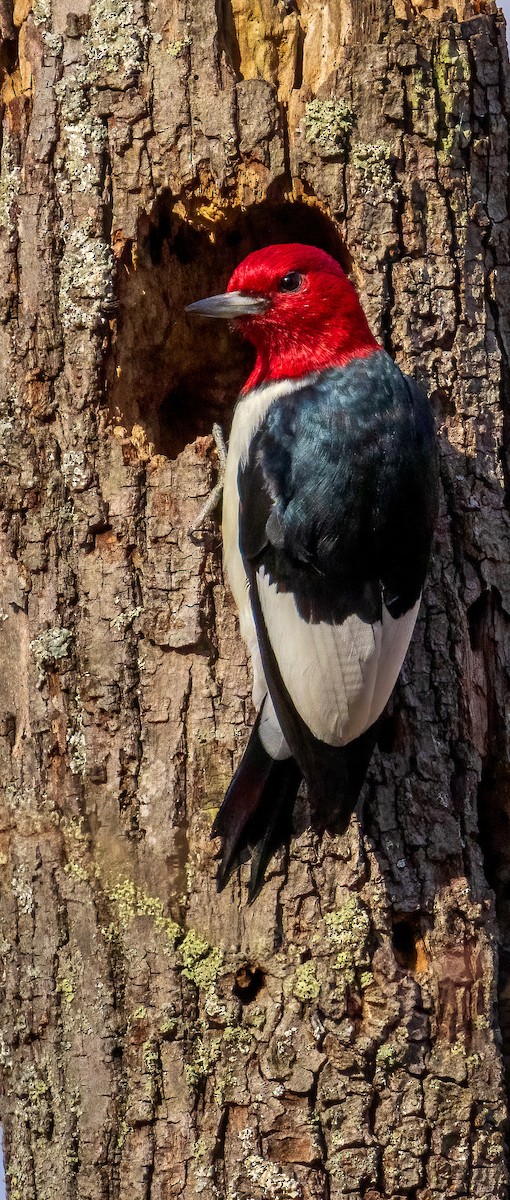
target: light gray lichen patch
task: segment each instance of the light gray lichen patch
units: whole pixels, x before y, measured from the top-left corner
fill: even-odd
[[[350,135],[354,121],[354,112],[351,106],[341,99],[329,100],[320,100],[316,99],[306,104],[304,123],[306,140],[315,148],[320,156],[326,158],[344,156],[347,151]]]
[[[359,190],[367,192],[373,190],[384,191],[390,199],[394,188],[391,166],[391,149],[387,144],[382,142],[364,143],[360,142],[353,146],[351,153],[351,164],[359,173],[361,186]]]
[[[30,649],[36,661],[39,672],[37,686],[41,687],[47,672],[56,668],[61,661],[67,658],[71,650],[74,635],[72,630],[65,627],[51,627],[30,642]]]
[[[93,471],[83,451],[70,450],[65,452],[62,456],[62,473],[66,482],[73,490],[78,492],[86,490],[90,486],[93,476]]]
[[[82,712],[78,711],[75,716],[73,727],[68,732],[66,738],[69,766],[73,775],[85,776],[87,761],[86,744]]]
[[[51,22],[52,10],[51,0],[33,0],[31,11],[32,19],[36,25],[44,24],[48,24]]]
[[[379,1151],[376,1146],[346,1147],[331,1155],[328,1160],[328,1169],[332,1178],[338,1186],[335,1193],[345,1195],[351,1189],[354,1172],[358,1177],[361,1175],[372,1183],[376,1182],[379,1163]]]
[[[61,55],[63,47],[63,40],[61,35],[48,30],[44,30],[42,35],[43,41],[47,51],[48,56],[57,58]]]
[[[112,74],[117,75],[120,71],[124,80],[138,73],[141,68],[150,37],[149,31],[132,3],[126,3],[122,0],[98,0],[90,7],[90,27],[85,42],[90,78],[95,79]]]
[[[1,1034],[0,1036],[0,1065],[4,1071],[11,1070],[13,1065],[11,1049]]]
[[[24,864],[19,864],[13,874],[11,882],[11,889],[17,901],[19,913],[28,915],[32,914],[34,905],[33,884],[31,876],[28,875],[29,868]]]
[[[75,223],[69,216],[62,221],[61,232],[64,249],[62,258],[59,299],[62,325],[65,331],[81,329],[98,330],[104,312],[110,308],[114,300],[113,276],[114,260],[110,247],[104,239],[98,218],[107,143],[107,130],[101,107],[102,89],[111,85],[128,87],[143,68],[150,33],[144,22],[142,5],[122,0],[93,0],[89,13],[89,27],[81,39],[82,60],[54,88],[59,102],[61,136],[56,155],[59,198],[63,212],[69,213],[71,194],[81,193],[90,199],[89,218]],[[41,13],[50,0],[36,0],[41,6]]]
[[[135,619],[139,617],[142,611],[142,606],[138,605],[138,606],[123,611],[110,620],[110,628],[113,629],[122,630],[131,626]]]
[[[114,303],[113,274],[114,259],[111,249],[101,237],[95,236],[91,233],[88,224],[77,226],[69,232],[61,264],[60,287],[59,299],[62,323],[65,330],[86,329],[93,330],[97,328],[104,311]]]
[[[300,1182],[292,1175],[283,1170],[277,1163],[252,1153],[244,1160],[244,1167],[249,1177],[264,1196],[273,1200],[301,1200],[303,1192]]]
[[[20,169],[14,160],[11,143],[9,136],[5,135],[3,139],[0,161],[0,229],[9,228],[13,221],[13,211],[19,194],[20,184]]]
[[[65,119],[61,129],[67,141],[66,166],[67,177],[76,187],[79,192],[86,192],[100,187],[102,175],[102,155],[107,143],[106,129],[102,120],[88,111],[75,121]]]
[[[102,157],[107,144],[107,134],[105,122],[99,114],[94,111],[94,103],[97,98],[97,89],[91,86],[85,70],[81,66],[74,76],[66,76],[55,85],[55,92],[59,100],[61,133],[65,144],[65,150],[61,160],[67,179],[73,182],[79,191],[85,191],[99,187],[101,181]]]

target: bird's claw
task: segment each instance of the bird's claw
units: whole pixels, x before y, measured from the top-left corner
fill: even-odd
[[[190,534],[197,532],[203,527],[205,521],[214,513],[220,502],[223,491],[223,485],[227,455],[227,449],[222,429],[218,423],[214,423],[212,427],[212,434],[215,444],[219,461],[219,474],[218,481],[209,494],[205,503],[189,529]]]

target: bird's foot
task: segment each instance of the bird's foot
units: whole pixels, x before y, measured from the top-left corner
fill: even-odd
[[[227,449],[222,429],[218,423],[214,423],[212,427],[212,434],[215,444],[219,461],[219,473],[218,480],[216,484],[209,494],[205,503],[194,521],[189,528],[189,534],[194,533],[200,530],[203,526],[207,518],[209,518],[219,505],[223,491],[223,485],[227,455]]]

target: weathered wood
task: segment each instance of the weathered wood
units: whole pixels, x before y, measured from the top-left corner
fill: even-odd
[[[0,388],[2,587],[0,622],[1,1099],[11,1200],[261,1199],[506,1197],[504,1056],[510,1024],[505,953],[497,1014],[498,948],[508,941],[508,761],[506,737],[510,596],[506,438],[509,375],[508,68],[504,29],[496,11],[361,2],[180,4],[74,0],[17,0],[0,8],[4,72],[0,188]],[[247,870],[218,898],[209,830],[251,719],[249,670],[222,575],[219,524],[188,534],[216,472],[211,423],[227,422],[249,358],[229,330],[195,327],[183,313],[185,303],[223,287],[233,266],[248,251],[271,240],[310,240],[337,254],[353,272],[374,329],[405,368],[427,382],[440,428],[443,498],[432,567],[416,634],[368,781],[363,832],[354,818],[345,837],[317,839],[302,803],[291,851],[276,858],[256,904],[245,904]]]

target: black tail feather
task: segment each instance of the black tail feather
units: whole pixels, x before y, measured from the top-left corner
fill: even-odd
[[[255,899],[262,887],[266,868],[274,852],[283,844],[288,843],[292,830],[292,816],[297,793],[302,779],[301,773],[294,759],[291,758],[282,762],[274,762],[268,783],[264,792],[263,803],[257,815],[256,821],[257,829],[261,830],[252,851],[251,869],[248,893],[249,904]],[[257,837],[257,832],[254,827],[253,831]]]
[[[262,883],[264,870],[274,850],[290,838],[292,810],[301,779],[301,773],[293,759],[276,761],[266,752],[258,735],[259,713],[242,759],[234,775],[213,825],[210,836],[222,838],[222,853],[217,875],[218,890],[222,890],[232,871],[247,849],[253,853],[249,900],[254,899]]]
[[[210,836],[222,838],[221,857],[217,874],[218,891],[222,891],[236,866],[251,854],[251,870],[249,888],[249,903],[254,900],[263,883],[265,870],[272,855],[279,846],[290,841],[294,804],[303,774],[307,783],[316,827],[339,835],[345,831],[358,799],[377,737],[377,723],[346,747],[335,748],[320,743],[321,755],[312,763],[305,758],[299,766],[293,757],[280,761],[273,760],[263,747],[258,731],[261,717],[259,713],[242,759],[234,775],[213,825]]]
[[[222,856],[218,874],[218,890],[222,889],[240,852],[247,844],[244,835],[247,827],[260,805],[262,795],[271,771],[272,760],[265,750],[258,735],[261,714],[259,713],[249,739],[245,752],[228,788],[225,797],[212,826],[211,837],[222,837]]]
[[[320,763],[314,764],[315,768],[313,775],[305,772],[314,820],[318,828],[325,829],[332,833],[341,834],[346,830],[360,794],[377,738],[378,723],[376,723],[346,746],[335,748],[324,745]]]

